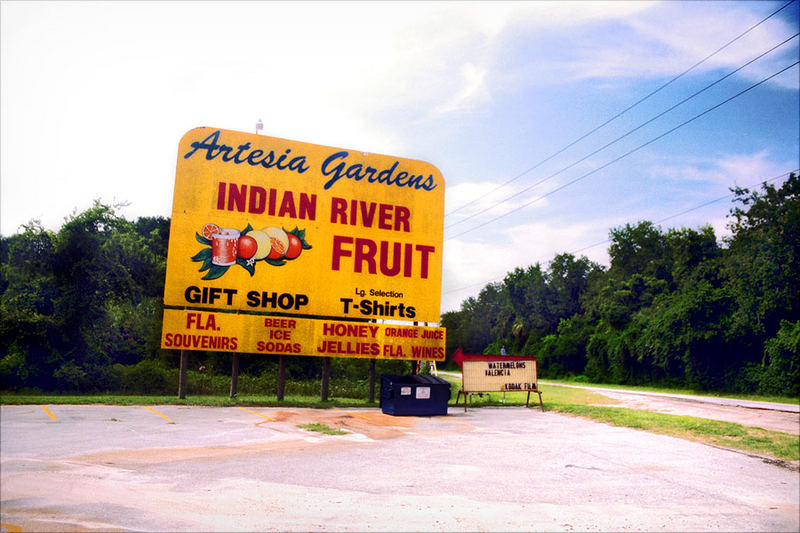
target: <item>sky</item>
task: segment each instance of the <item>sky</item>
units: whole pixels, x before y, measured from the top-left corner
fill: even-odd
[[[800,126],[798,58],[798,2],[775,1],[488,2],[42,2],[0,1],[0,235],[11,236],[34,219],[55,232],[72,213],[86,209],[96,200],[119,205],[125,218],[171,215],[178,140],[190,129],[203,125],[253,133],[260,119],[264,135],[431,162],[446,180],[442,312],[458,310],[464,300],[514,269],[540,263],[544,269],[556,254],[568,252],[607,266],[609,230],[648,219],[664,229],[712,225],[719,239],[728,234],[726,216],[732,207],[730,187],[758,187],[764,180],[780,186],[788,172],[800,169]]]

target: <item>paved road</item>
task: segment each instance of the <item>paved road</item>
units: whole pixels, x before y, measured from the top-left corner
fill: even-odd
[[[778,403],[758,402],[744,400],[640,391],[633,391],[621,389],[575,386],[577,385],[557,385],[590,390],[617,401],[618,406],[628,408],[652,411],[681,416],[689,416],[737,423],[742,425],[787,433],[800,436],[800,412],[795,405]],[[546,382],[539,382],[546,392]]]
[[[800,404],[791,404],[772,402],[767,402],[728,398],[656,392],[631,390],[626,389],[558,383],[549,382],[545,380],[539,380],[540,385],[558,386],[584,389],[599,392],[608,392],[620,394],[667,398],[691,402],[705,403],[726,406],[768,410],[795,413],[800,413]],[[458,372],[441,371],[437,373],[460,379],[462,373]]]
[[[446,418],[389,417],[376,409],[343,410],[80,406],[1,406],[0,411],[0,522],[29,531],[167,531],[457,531],[574,531],[798,531],[800,485],[797,472],[752,457],[677,439],[522,407],[452,409]],[[322,436],[300,430],[298,424],[318,422],[348,430],[347,436]]]
[[[786,412],[791,413],[800,413],[800,405],[796,404],[789,404],[773,402],[767,402],[738,399],[668,393],[644,391],[588,386],[557,383],[552,383],[545,381],[539,381],[544,385],[553,385],[590,390],[598,392],[610,392],[616,394],[621,394],[662,398],[669,398],[689,402],[703,403],[733,407],[742,407],[752,409],[757,409]]]
[[[683,416],[690,416],[737,423],[748,426],[800,435],[800,405],[689,395],[631,390],[569,384],[555,383],[539,380],[546,402],[548,386],[554,386],[585,389],[604,395],[616,401],[620,407],[645,410]],[[461,373],[440,371],[439,373],[461,379]]]

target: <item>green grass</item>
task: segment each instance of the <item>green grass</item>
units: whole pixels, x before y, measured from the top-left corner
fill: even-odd
[[[638,410],[613,407],[573,404],[552,404],[549,409],[588,418],[612,425],[637,429],[703,443],[770,456],[789,461],[800,461],[800,438],[796,435],[750,427],[735,423],[693,417],[672,415]]]
[[[340,429],[331,427],[321,423],[309,423],[307,424],[303,424],[297,425],[297,427],[304,430],[322,433],[327,435],[331,435],[335,436],[340,435],[345,435],[349,433]]]
[[[800,440],[797,436],[728,422],[615,407],[617,401],[590,390],[552,385],[541,385],[545,410],[578,416],[609,424],[643,430],[690,440],[769,456],[789,461],[800,461]],[[288,395],[279,403],[274,395],[242,394],[231,400],[227,395],[189,395],[181,401],[177,396],[77,395],[37,395],[3,394],[0,398],[0,404],[34,404],[39,405],[70,404],[77,405],[94,404],[117,405],[175,405],[221,407],[249,406],[258,407],[293,407],[316,408],[351,407],[377,407],[377,403],[371,403],[364,399],[335,398],[323,403],[318,396]],[[469,407],[525,405],[527,393],[506,393],[503,404],[503,393],[493,393],[482,398],[473,395],[470,399]],[[460,378],[445,376],[453,385],[450,405],[454,405],[460,385]],[[637,387],[634,389],[676,393],[675,389],[667,389]],[[531,399],[530,408],[539,409],[538,396],[534,394]],[[763,397],[742,396],[742,398],[769,401]]]
[[[11,405],[43,404],[52,405],[120,405],[124,406],[139,405],[172,405],[218,407],[252,406],[257,407],[296,407],[319,408],[350,407],[376,407],[378,403],[370,403],[366,399],[346,398],[332,398],[325,402],[320,401],[320,396],[286,395],[284,400],[279,402],[274,395],[241,394],[232,399],[225,395],[187,395],[185,399],[178,399],[176,395],[38,395],[4,394],[0,397],[0,405]]]

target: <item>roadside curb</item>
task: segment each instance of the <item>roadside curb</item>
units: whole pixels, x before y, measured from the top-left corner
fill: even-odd
[[[714,444],[707,444],[707,445],[715,448],[740,454],[751,458],[758,459],[765,463],[781,467],[793,471],[800,471],[800,461],[788,461],[772,457],[727,447]]]

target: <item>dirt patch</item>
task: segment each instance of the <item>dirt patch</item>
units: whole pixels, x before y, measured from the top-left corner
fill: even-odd
[[[9,524],[11,527],[0,529],[10,533],[32,531],[46,533],[53,533],[70,532],[74,533],[103,531],[108,532],[116,532],[129,531],[129,529],[117,527],[111,524],[94,520],[89,517],[76,518],[75,516],[53,509],[44,508],[28,509],[4,508],[3,512],[13,516],[17,523]]]
[[[215,446],[191,446],[121,450],[111,450],[65,458],[67,463],[97,465],[130,468],[139,465],[172,463],[177,461],[208,460],[256,455],[265,453],[300,454],[307,453],[310,448],[319,449],[366,443],[433,431],[424,427],[426,419],[417,417],[396,417],[373,411],[330,409],[296,409],[279,411],[265,411],[267,417],[252,424],[264,431],[263,441]],[[318,433],[303,430],[298,426],[317,423],[344,430],[351,435],[341,436],[324,436]],[[474,431],[474,426],[460,421],[446,419],[446,431],[436,430],[440,433]]]
[[[371,439],[377,440],[400,437],[404,435],[416,425],[418,419],[414,417],[396,417],[373,411],[347,411],[339,409],[328,410],[299,409],[290,411],[280,411],[270,415],[279,423],[288,424],[295,427],[302,424],[320,423],[355,433],[361,434]]]

